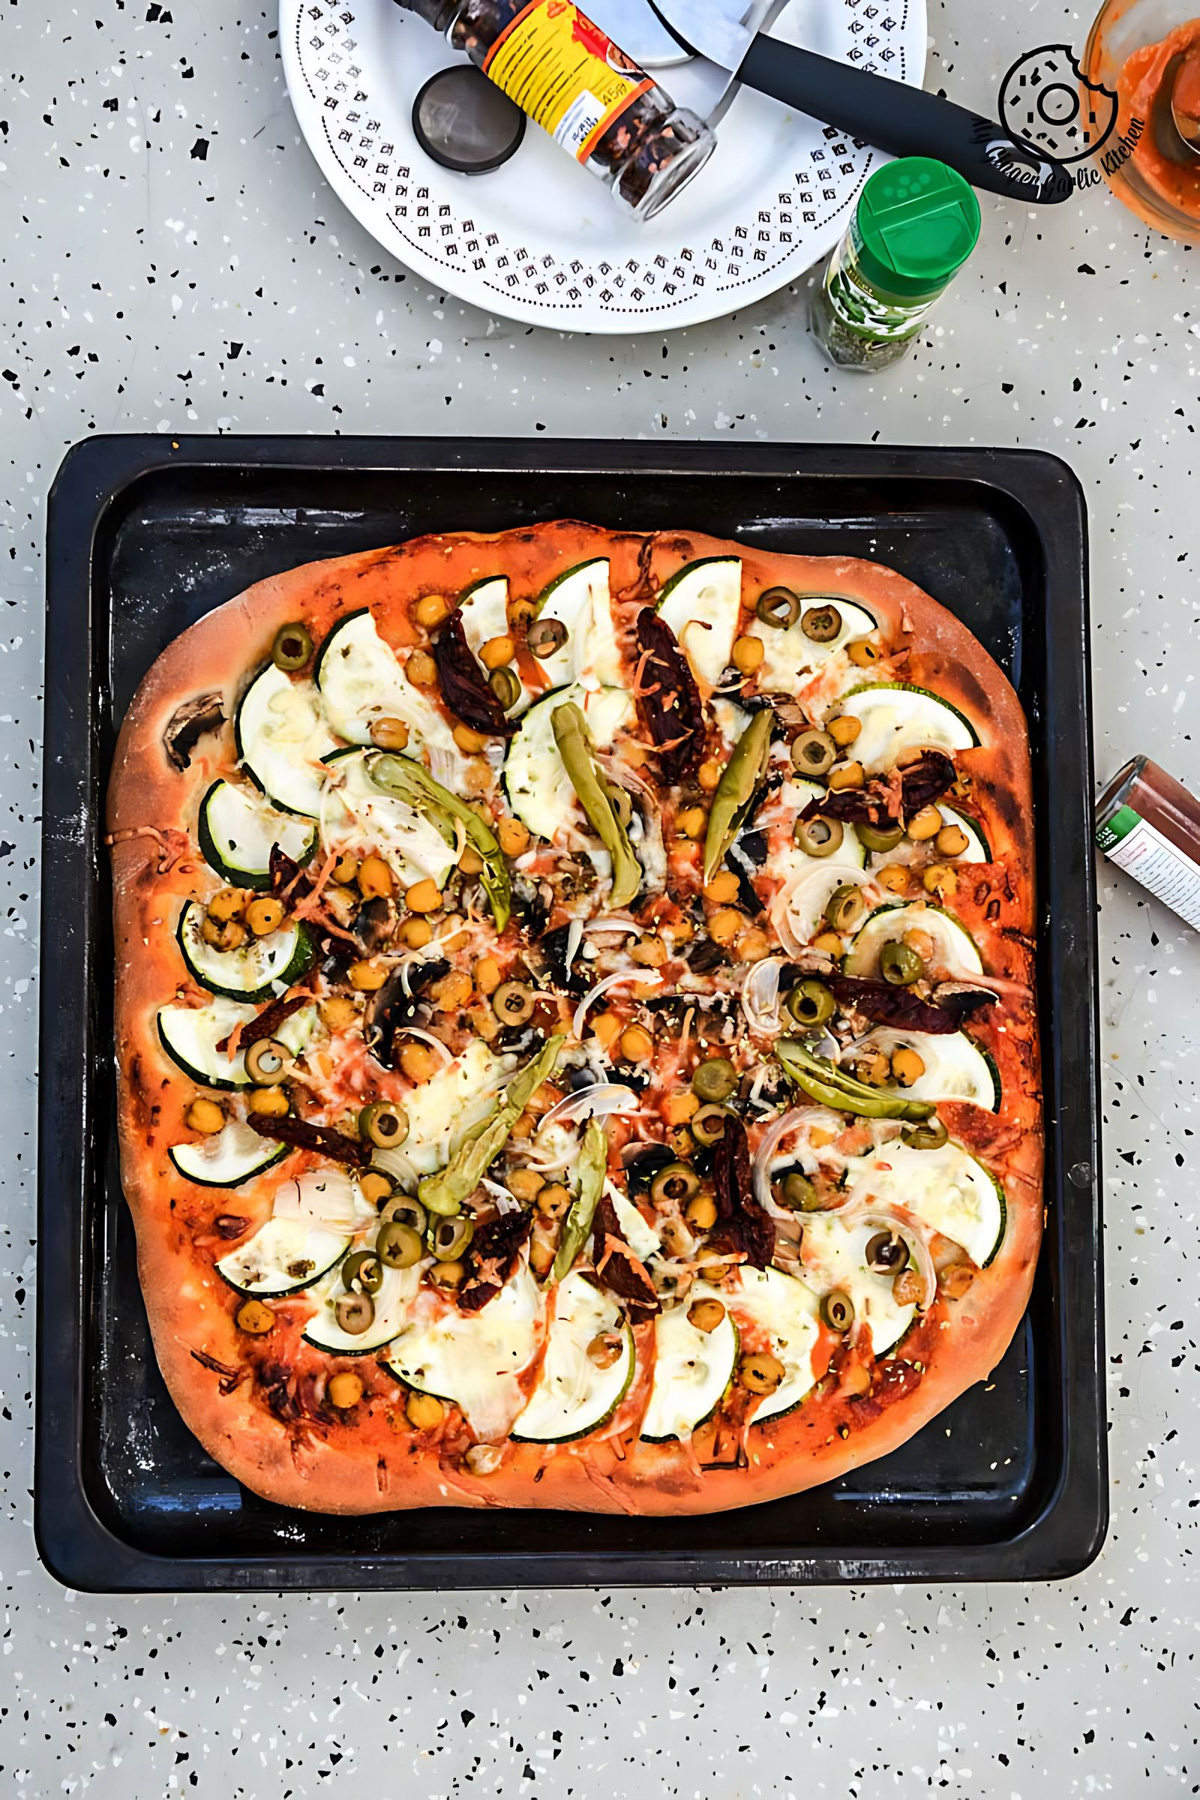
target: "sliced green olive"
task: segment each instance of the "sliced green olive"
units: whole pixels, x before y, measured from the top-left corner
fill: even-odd
[[[294,672],[305,666],[312,656],[314,647],[311,635],[302,623],[294,622],[283,625],[277,633],[272,646],[271,657],[276,667],[285,672]]]
[[[856,835],[864,847],[871,852],[887,852],[894,848],[904,836],[904,827],[899,823],[884,827],[877,827],[864,823],[856,825]]]
[[[727,1100],[738,1083],[738,1073],[727,1056],[710,1056],[707,1062],[702,1062],[692,1077],[692,1091],[698,1099],[708,1101]]]
[[[418,1200],[406,1195],[395,1195],[387,1201],[381,1211],[380,1217],[381,1225],[394,1223],[404,1225],[422,1237],[427,1227],[428,1217],[426,1209]]]
[[[799,1171],[792,1171],[786,1176],[779,1189],[777,1202],[790,1211],[813,1212],[821,1210],[821,1203],[816,1189],[811,1181]]]
[[[934,1114],[926,1120],[912,1126],[903,1132],[903,1141],[910,1147],[920,1150],[935,1150],[941,1148],[948,1140],[948,1130],[938,1115]]]
[[[474,1235],[474,1222],[466,1214],[454,1217],[439,1217],[431,1227],[428,1239],[430,1249],[439,1262],[456,1262],[468,1247]]]
[[[865,1250],[865,1261],[870,1272],[882,1275],[892,1275],[904,1268],[909,1259],[909,1249],[903,1239],[889,1231],[881,1231],[868,1240]]]
[[[252,1080],[259,1086],[271,1086],[281,1084],[287,1077],[289,1069],[294,1059],[286,1046],[274,1039],[258,1039],[245,1052],[245,1067]]]
[[[633,810],[631,796],[625,789],[614,783],[605,783],[605,790],[621,827],[627,829],[632,821]]]
[[[843,1333],[849,1330],[855,1319],[855,1308],[851,1297],[843,1291],[836,1290],[822,1297],[821,1306],[821,1314],[824,1321],[832,1330]]]
[[[666,1165],[654,1178],[650,1186],[650,1198],[656,1204],[687,1201],[696,1193],[700,1186],[700,1178],[692,1168],[680,1161]]]
[[[378,1148],[396,1148],[405,1142],[409,1131],[409,1121],[403,1108],[392,1103],[380,1102],[365,1106],[358,1115],[358,1127],[360,1135]]]
[[[383,1279],[383,1269],[380,1261],[374,1250],[363,1250],[352,1254],[343,1261],[341,1272],[344,1287],[348,1290],[357,1288],[367,1293],[374,1294],[381,1288]]]
[[[359,1336],[369,1329],[375,1318],[375,1305],[370,1293],[355,1291],[340,1295],[335,1304],[335,1315],[338,1326],[348,1335]]]
[[[816,1026],[825,1023],[837,1009],[833,995],[827,986],[816,978],[806,978],[790,991],[785,1002],[788,1012],[795,1021],[804,1026]]]
[[[795,844],[808,856],[822,858],[835,854],[841,848],[844,838],[844,827],[841,821],[818,816],[812,819],[796,818],[793,834]]]
[[[560,620],[548,618],[536,620],[529,628],[527,635],[527,645],[532,655],[541,660],[548,659],[566,644],[568,629]]]
[[[508,981],[497,988],[492,998],[493,1009],[499,1019],[506,1024],[524,1024],[532,1015],[535,1004],[534,992],[528,984],[517,981]]]
[[[779,629],[788,629],[800,615],[801,605],[799,598],[792,590],[784,586],[778,585],[765,590],[760,596],[756,604],[756,617],[766,626]]]
[[[376,1252],[381,1263],[391,1268],[402,1269],[414,1266],[424,1254],[423,1237],[409,1224],[395,1219],[386,1222],[382,1225],[376,1240]]]
[[[728,1109],[716,1104],[709,1104],[701,1107],[689,1122],[688,1128],[698,1143],[705,1146],[714,1145],[723,1138],[728,1120],[730,1116]]]
[[[835,890],[825,908],[825,918],[831,929],[840,933],[846,933],[856,930],[866,916],[867,905],[860,889],[852,884],[843,884]]]
[[[838,748],[833,738],[826,732],[814,727],[801,732],[791,743],[791,757],[794,766],[800,774],[810,778],[816,778],[826,774],[838,757]]]
[[[801,620],[801,629],[810,640],[816,642],[830,642],[838,636],[842,628],[842,616],[835,606],[827,604],[805,610]]]
[[[521,682],[512,667],[500,666],[491,671],[488,678],[488,685],[502,709],[506,712],[516,705],[521,696]]]
[[[919,954],[909,946],[901,942],[895,941],[883,944],[879,960],[881,974],[886,981],[895,986],[910,986],[925,974],[925,964]]]

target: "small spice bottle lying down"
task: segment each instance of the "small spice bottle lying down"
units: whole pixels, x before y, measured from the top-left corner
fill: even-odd
[[[651,219],[698,172],[715,148],[715,134],[701,118],[680,107],[569,0],[431,0],[397,0],[400,5],[444,33],[450,45],[470,58],[491,80],[589,170],[607,183],[621,208],[640,221]]]
[[[1200,929],[1200,802],[1181,784],[1145,756],[1137,756],[1125,765],[1100,792],[1096,805],[1096,841],[1105,854],[1194,928]]]

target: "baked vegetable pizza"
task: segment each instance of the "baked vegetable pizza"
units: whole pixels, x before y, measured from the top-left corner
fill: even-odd
[[[1040,1101],[1032,965],[1031,791],[1025,723],[1008,681],[960,622],[896,572],[868,561],[776,555],[688,532],[633,534],[565,521],[494,536],[451,533],[293,570],[228,601],[174,641],[145,677],[120,736],[111,788],[122,1166],[157,1357],[182,1416],[211,1454],[249,1488],[279,1503],[335,1513],[460,1504],[679,1514],[740,1506],[795,1492],[890,1451],[997,1365],[1026,1306],[1042,1228]]]

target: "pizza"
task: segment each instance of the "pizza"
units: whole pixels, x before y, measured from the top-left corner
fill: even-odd
[[[450,533],[292,570],[222,604],[169,645],[144,678],[120,733],[110,789],[121,1164],[156,1357],[181,1416],[215,1460],[270,1501],[333,1513],[463,1504],[667,1515],[738,1507],[797,1492],[889,1452],[997,1366],[1026,1307],[1043,1225],[1030,766],[1017,695],[987,653],[951,613],[892,569],[859,559],[783,555],[686,531],[642,534],[559,521],[494,536]]]

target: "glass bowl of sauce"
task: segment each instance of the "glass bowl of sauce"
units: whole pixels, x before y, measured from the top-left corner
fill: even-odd
[[[1106,0],[1094,22],[1082,59],[1082,73],[1089,82],[1114,90],[1118,99],[1117,125],[1097,160],[1113,193],[1150,227],[1185,243],[1200,245],[1200,0]],[[1130,155],[1104,154],[1132,138],[1136,139]],[[1198,146],[1193,150],[1180,132],[1179,124]]]

